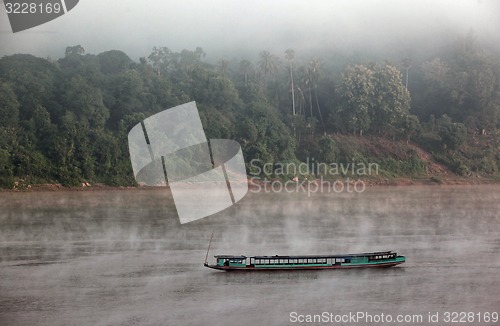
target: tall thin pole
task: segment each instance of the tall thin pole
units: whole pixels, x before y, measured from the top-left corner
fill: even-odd
[[[291,86],[292,102],[293,116],[297,115],[296,114],[295,109],[295,102],[294,89],[293,72],[292,63],[290,59],[289,64],[289,65],[291,80]]]
[[[209,243],[207,250],[206,257],[204,265],[208,265],[208,256],[212,240],[214,232],[213,230],[212,232]]]

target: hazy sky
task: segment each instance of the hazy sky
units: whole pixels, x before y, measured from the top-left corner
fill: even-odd
[[[256,55],[260,50],[268,49],[281,55],[286,48],[293,48],[298,54],[318,49],[334,49],[348,51],[362,46],[368,50],[374,50],[391,48],[413,50],[421,45],[438,46],[442,38],[454,34],[465,34],[472,28],[477,36],[493,44],[500,43],[500,1],[494,0],[344,0],[340,1],[328,0],[219,0],[212,1],[192,0],[145,0],[141,1],[121,0],[82,0],[74,9],[58,19],[32,29],[13,34],[4,8],[0,9],[0,56],[18,53],[30,53],[43,57],[50,56],[56,58],[63,56],[66,46],[80,44],[91,54],[113,49],[123,50],[135,60],[150,53],[153,46],[166,46],[176,51],[201,46],[210,57],[224,57],[229,58]]]

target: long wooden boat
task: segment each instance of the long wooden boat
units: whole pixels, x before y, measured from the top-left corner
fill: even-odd
[[[209,268],[226,271],[258,271],[281,270],[307,270],[330,269],[363,268],[386,267],[390,267],[404,263],[406,258],[391,251],[386,251],[382,252],[377,252],[353,254],[329,255],[277,256],[251,256],[215,255],[216,263],[212,265],[208,264],[206,259],[204,266]]]

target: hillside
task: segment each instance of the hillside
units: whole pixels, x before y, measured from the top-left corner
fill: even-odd
[[[127,135],[132,127],[152,115],[180,104],[196,101],[207,138],[234,139],[241,144],[250,176],[290,179],[298,176],[291,173],[263,173],[263,167],[284,164],[307,164],[308,168],[301,177],[313,178],[322,175],[313,165],[319,163],[342,168],[324,176],[332,179],[350,176],[362,177],[376,183],[387,183],[394,179],[431,180],[436,183],[446,183],[448,179],[463,182],[499,180],[500,170],[500,57],[484,49],[468,35],[460,46],[443,50],[440,57],[426,58],[411,65],[412,82],[408,85],[409,66],[387,62],[323,62],[320,58],[296,58],[294,50],[287,50],[282,58],[268,51],[261,51],[258,63],[242,59],[238,64],[222,59],[216,64],[205,62],[203,48],[174,52],[165,47],[155,48],[148,57],[135,62],[121,51],[113,50],[98,54],[86,54],[82,46],[67,47],[64,57],[57,60],[43,59],[25,53],[0,58],[0,187],[23,189],[36,184],[59,184],[78,187],[85,183],[112,186],[135,186],[128,150]],[[341,169],[354,164],[377,165],[377,173],[361,174]]]

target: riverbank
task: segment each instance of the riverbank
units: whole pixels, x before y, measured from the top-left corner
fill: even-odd
[[[458,186],[479,185],[500,185],[500,179],[480,176],[462,177],[457,176],[449,177],[438,177],[434,176],[427,178],[397,178],[357,179],[347,178],[334,181],[323,180],[323,184],[328,183],[339,182],[345,184],[359,182],[363,182],[366,187],[389,186],[447,186],[454,185]],[[0,189],[0,192],[44,192],[48,191],[52,192],[57,191],[115,191],[138,190],[152,191],[165,189],[165,187],[137,186],[111,186],[99,183],[93,184],[83,182],[81,186],[73,187],[66,187],[61,184],[39,184],[29,185],[22,187],[15,187],[11,189]],[[249,188],[261,188],[266,182],[253,178],[248,181]],[[321,179],[316,180],[302,181],[297,181],[297,183],[302,183],[304,187],[312,185],[321,185]],[[271,183],[276,180],[268,180],[267,183]]]

